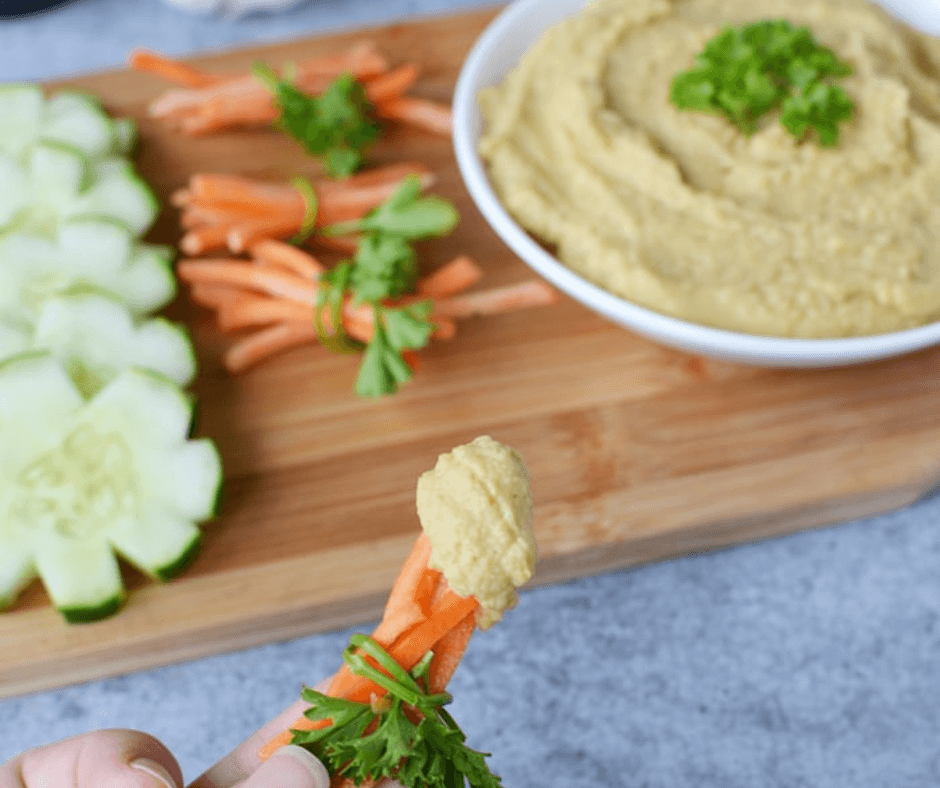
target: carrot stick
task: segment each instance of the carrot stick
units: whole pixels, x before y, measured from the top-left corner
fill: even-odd
[[[192,200],[192,192],[186,188],[180,188],[171,193],[169,200],[170,204],[175,207],[184,208],[191,204]]]
[[[224,208],[208,207],[202,204],[192,204],[180,213],[180,225],[183,229],[190,230],[212,225],[232,225],[239,220],[257,214],[249,214],[241,210],[225,210]]]
[[[326,179],[316,184],[321,191],[326,190],[326,194],[330,188],[342,191],[350,187],[356,188],[373,186],[393,182],[399,182],[406,177],[413,174],[418,175],[424,189],[430,188],[436,181],[436,176],[428,166],[419,162],[410,161],[379,166],[358,172],[346,178],[338,180],[332,179]]]
[[[389,198],[398,190],[402,179],[398,179],[379,184],[352,189],[346,188],[324,188],[320,193],[320,203],[316,222],[319,227],[357,219]]]
[[[240,223],[230,229],[226,238],[227,247],[234,253],[242,253],[255,244],[266,239],[278,239],[292,236],[300,230],[303,224],[304,213],[291,212],[269,216]]]
[[[429,668],[428,683],[428,691],[432,694],[443,692],[448,684],[462,659],[467,647],[476,627],[476,613],[474,612],[467,616],[435,645],[434,652]]]
[[[273,239],[265,239],[252,245],[249,250],[253,258],[274,265],[281,266],[310,281],[317,281],[325,271],[325,267],[313,256],[289,244]]]
[[[450,107],[427,99],[405,96],[401,96],[376,104],[376,111],[379,116],[402,121],[435,133],[450,135],[452,128],[452,113]]]
[[[277,114],[270,91],[256,79],[254,75],[249,74],[224,80],[211,85],[190,89],[169,91],[150,105],[149,112],[151,116],[166,119],[181,118],[198,113],[211,104],[216,115],[224,116],[229,107],[239,105],[243,113],[248,106]],[[373,78],[389,69],[388,62],[370,45],[359,45],[346,52],[312,58],[297,65],[297,77],[301,88],[308,91],[322,84],[321,90],[342,73],[348,72],[358,79]]]
[[[192,228],[180,239],[179,247],[184,253],[190,256],[197,256],[215,250],[224,249],[231,229],[235,223],[230,221],[215,224]]]
[[[415,542],[411,552],[406,559],[389,595],[381,621],[371,635],[374,639],[386,648],[405,631],[426,619],[429,613],[429,602],[435,584],[440,577],[440,572],[429,569],[427,565],[431,552],[430,541],[423,532]]]
[[[403,669],[409,670],[450,631],[469,615],[474,614],[478,607],[478,601],[472,597],[461,597],[448,588],[440,603],[423,622],[404,634],[387,648],[388,652]],[[368,702],[371,693],[376,690],[376,685],[368,679],[352,673],[344,665],[335,674],[327,691],[329,695],[359,702]]]
[[[462,255],[455,258],[424,277],[418,280],[416,287],[416,294],[422,297],[441,298],[453,295],[462,291],[476,283],[482,276],[482,271],[479,267],[469,256]]]
[[[315,341],[317,337],[316,328],[311,324],[285,323],[262,329],[236,343],[226,353],[223,360],[225,366],[231,373],[239,373],[271,356],[295,347]]]
[[[193,198],[212,203],[235,204],[258,207],[263,204],[273,210],[282,210],[298,205],[302,206],[302,197],[295,187],[284,184],[266,183],[235,175],[212,173],[194,174],[190,179],[190,190]]]
[[[237,288],[225,285],[193,284],[188,289],[189,298],[192,302],[210,309],[216,309],[241,297],[244,293]]]
[[[290,300],[245,295],[232,302],[221,304],[217,314],[217,321],[220,329],[225,332],[278,323],[289,323],[312,324],[313,309]]]
[[[202,88],[224,81],[225,77],[218,76],[152,51],[141,49],[137,49],[130,54],[128,64],[133,70],[152,74],[170,82],[174,82],[190,88]]]
[[[253,127],[269,125],[276,121],[279,113],[270,96],[254,92],[238,96],[219,96],[206,101],[198,110],[178,120],[179,131],[191,136],[199,136],[239,127]]]
[[[373,41],[366,40],[357,43],[342,53],[324,55],[306,60],[297,66],[297,80],[316,74],[336,77],[345,71],[353,73],[357,78],[368,79],[388,71],[390,67],[388,60],[378,52]]]
[[[519,284],[445,298],[435,302],[434,317],[462,318],[477,315],[493,314],[511,310],[552,304],[558,301],[558,293],[542,280],[531,280]]]
[[[272,296],[280,296],[310,307],[315,302],[318,288],[294,275],[266,269],[241,260],[226,260],[183,260],[177,263],[177,274],[181,280],[192,283],[232,285],[260,291]]]
[[[416,80],[419,74],[419,68],[414,64],[407,64],[366,82],[365,89],[366,98],[374,104],[390,101],[402,95]]]

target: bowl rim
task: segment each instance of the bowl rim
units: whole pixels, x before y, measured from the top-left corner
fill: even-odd
[[[473,128],[471,111],[481,84],[481,72],[497,51],[504,46],[515,24],[536,6],[553,0],[514,0],[492,20],[477,40],[465,60],[455,86],[453,102],[453,146],[458,167],[471,198],[497,235],[532,269],[582,304],[624,327],[664,343],[690,351],[752,363],[776,366],[833,366],[870,361],[917,351],[940,342],[940,321],[895,332],[854,337],[824,338],[795,338],[743,333],[695,323],[654,311],[615,295],[579,275],[546,251],[512,218],[495,193],[477,150],[478,132]],[[584,3],[580,0],[564,0],[559,4],[575,13]]]

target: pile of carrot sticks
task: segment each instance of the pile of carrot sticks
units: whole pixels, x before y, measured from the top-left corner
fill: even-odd
[[[473,596],[461,597],[450,588],[441,572],[429,568],[430,542],[423,533],[417,539],[391,592],[381,621],[371,635],[406,671],[412,669],[430,649],[434,655],[429,666],[428,689],[431,694],[443,692],[463,657],[476,626],[479,604]],[[354,674],[344,665],[332,678],[326,695],[365,703],[384,695],[384,690],[369,680]],[[259,754],[265,760],[279,747],[291,742],[291,734],[289,729],[265,744]],[[300,717],[291,727],[297,730],[310,730],[324,727],[329,723]]]
[[[223,363],[231,373],[239,373],[287,349],[324,340],[316,327],[368,344],[374,333],[374,313],[369,305],[353,305],[348,297],[342,311],[342,325],[333,327],[326,307],[317,315],[321,275],[328,269],[312,254],[284,241],[303,235],[319,248],[348,255],[356,253],[358,235],[333,236],[317,230],[360,218],[392,196],[410,175],[417,175],[424,190],[430,188],[437,178],[426,165],[409,162],[373,168],[342,179],[318,178],[298,184],[264,182],[232,174],[204,173],[192,175],[186,187],[172,193],[171,203],[179,209],[183,233],[179,249],[189,257],[177,263],[178,278],[189,286],[191,300],[214,311],[221,330],[241,333],[225,354]],[[151,103],[149,113],[189,135],[269,125],[279,117],[270,90],[251,74],[215,74],[152,52],[139,50],[130,54],[130,67],[180,85]],[[420,74],[416,64],[395,67],[367,40],[342,52],[312,58],[295,64],[288,75],[297,87],[309,93],[323,92],[341,73],[356,76],[379,117],[395,119],[438,133],[450,134],[451,108],[429,100],[404,95]],[[402,306],[431,298],[435,340],[453,337],[457,319],[555,303],[558,293],[539,279],[505,287],[465,293],[482,276],[478,265],[468,257],[460,256],[418,281],[415,294],[388,302],[386,306]],[[417,369],[417,356],[410,350],[402,355],[412,368]],[[220,253],[232,256],[203,257]]]
[[[225,332],[251,332],[240,337],[226,351],[223,360],[226,369],[237,374],[277,354],[298,346],[316,343],[320,340],[315,321],[320,277],[327,268],[310,253],[273,238],[256,241],[249,250],[252,259],[183,259],[177,263],[177,275],[188,285],[191,301],[215,311],[219,328]],[[479,266],[468,256],[459,256],[419,280],[414,294],[388,302],[389,306],[405,305],[429,298],[434,303],[431,318],[436,328],[431,337],[443,340],[454,336],[457,320],[475,315],[492,314],[555,303],[557,292],[541,280],[529,280],[513,285],[465,293],[483,275]],[[368,343],[374,332],[373,312],[369,305],[356,305],[347,297],[341,312],[342,331],[352,339]],[[320,316],[321,324],[335,336],[339,327],[332,326],[329,308],[322,306]],[[414,369],[417,365],[417,357],[409,352],[404,359]]]
[[[167,92],[149,105],[149,114],[171,125],[183,133],[197,136],[234,128],[247,128],[270,125],[278,119],[278,112],[270,90],[251,74],[232,75],[214,74],[150,51],[136,50],[128,57],[131,69],[152,74],[181,87]],[[419,67],[412,62],[393,68],[371,41],[363,41],[343,52],[315,57],[295,64],[287,73],[298,88],[310,94],[317,94],[325,90],[336,78],[345,73],[351,74],[363,84],[366,95],[379,117],[403,122],[432,132],[449,135],[451,130],[451,111],[449,107],[429,99],[405,95],[419,76]]]
[[[226,248],[232,253],[241,254],[262,238],[291,238],[302,231],[311,212],[310,198],[297,185],[268,183],[228,174],[198,174],[191,176],[188,187],[172,193],[171,202],[182,211],[180,221],[185,233],[180,242],[180,250],[191,257]],[[357,219],[389,198],[409,175],[416,174],[425,190],[434,183],[435,177],[428,167],[418,163],[401,163],[371,169],[340,180],[327,178],[317,179],[309,183],[315,199],[315,220],[311,229]],[[336,250],[349,253],[355,251],[357,240],[353,237],[330,237],[318,235],[317,242]]]

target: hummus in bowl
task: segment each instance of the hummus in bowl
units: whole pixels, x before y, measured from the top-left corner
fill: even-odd
[[[828,366],[869,361],[940,343],[940,42],[909,29],[862,0],[595,0],[587,6],[572,0],[519,0],[495,19],[467,59],[455,93],[455,150],[468,190],[491,225],[515,252],[555,285],[610,319],[659,341],[690,352],[742,362],[778,366]],[[804,26],[854,68],[842,84],[857,106],[837,148],[822,148],[811,138],[797,143],[772,115],[748,138],[719,116],[678,110],[669,101],[670,82],[723,27],[779,17]]]

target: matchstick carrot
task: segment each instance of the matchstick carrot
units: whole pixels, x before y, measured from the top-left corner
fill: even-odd
[[[452,112],[450,108],[442,104],[426,99],[408,96],[400,96],[380,102],[376,106],[377,114],[381,117],[399,120],[435,133],[447,136],[452,132]]]
[[[225,81],[226,77],[209,73],[189,65],[152,51],[141,49],[136,49],[129,55],[128,64],[134,70],[155,75],[167,81],[176,83],[191,88],[204,88]]]

